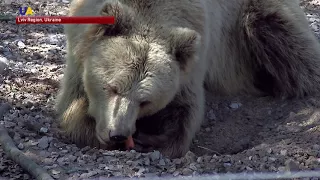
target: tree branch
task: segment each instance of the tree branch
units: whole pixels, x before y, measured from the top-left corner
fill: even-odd
[[[9,157],[27,171],[38,180],[53,180],[53,178],[43,169],[40,166],[23,154],[23,152],[18,149],[15,145],[12,139],[9,135],[5,127],[1,124],[0,125],[0,142],[4,150]]]

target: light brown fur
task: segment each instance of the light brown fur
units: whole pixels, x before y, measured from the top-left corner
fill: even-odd
[[[308,26],[308,23],[296,0],[170,0],[73,0],[70,9],[70,15],[74,16],[105,15],[116,16],[116,25],[69,25],[65,27],[68,49],[67,66],[57,102],[57,111],[60,117],[62,127],[75,143],[113,149],[114,144],[110,142],[109,131],[115,131],[134,136],[137,150],[142,151],[157,149],[169,157],[180,157],[188,151],[192,139],[202,123],[204,111],[204,86],[207,90],[217,93],[230,94],[249,93],[257,95],[268,95],[292,97],[301,97],[320,92],[320,45]]]

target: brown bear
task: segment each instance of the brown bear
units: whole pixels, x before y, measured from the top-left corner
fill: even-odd
[[[271,95],[277,97],[301,97],[320,92],[320,44],[309,27],[305,16],[297,0],[126,0],[73,0],[70,7],[70,16],[114,16],[116,20],[115,24],[70,24],[65,26],[67,41],[67,64],[56,106],[62,129],[77,145],[86,145],[109,149],[113,149],[124,143],[140,152],[158,150],[167,156],[173,158],[183,156],[188,150],[195,133],[199,130],[204,114],[204,89],[218,93],[230,94],[247,93],[254,95]]]

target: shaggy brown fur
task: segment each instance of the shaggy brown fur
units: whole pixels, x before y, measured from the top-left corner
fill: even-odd
[[[182,156],[188,151],[192,139],[202,123],[204,111],[204,87],[213,92],[227,94],[248,93],[258,95],[297,97],[319,93],[320,89],[320,44],[310,29],[297,0],[138,0],[73,0],[70,9],[70,16],[111,15],[116,17],[116,25],[67,25],[65,29],[67,36],[68,51],[67,66],[57,102],[57,109],[63,130],[77,145],[89,145],[112,149],[117,145],[110,139],[110,131],[127,137],[133,134],[136,145],[135,149],[141,151],[160,150],[163,154],[173,158]]]

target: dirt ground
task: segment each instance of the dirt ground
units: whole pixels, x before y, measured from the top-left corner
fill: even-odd
[[[54,120],[53,104],[59,85],[59,81],[63,75],[65,48],[65,38],[62,27],[58,25],[17,25],[13,22],[0,22],[0,117],[4,116],[0,121],[9,131],[16,144],[25,154],[43,167],[56,179],[72,179],[115,176],[140,177],[191,175],[250,171],[261,172],[290,171],[301,170],[320,170],[320,97],[311,97],[287,100],[264,97],[259,98],[246,96],[230,97],[217,97],[213,94],[207,94],[207,108],[205,122],[194,140],[191,150],[185,157],[178,159],[167,159],[157,152],[153,152],[145,154],[134,152],[106,151],[87,147],[80,149],[66,141],[58,135],[57,125]],[[24,1],[0,2],[1,13],[16,15],[20,6],[25,5],[31,6],[37,15],[65,15],[69,4],[68,0],[52,0],[40,3],[35,0]],[[33,179],[22,168],[7,157],[0,147],[0,177],[11,179]],[[305,0],[300,3],[305,9],[311,27],[320,38],[320,0]]]

